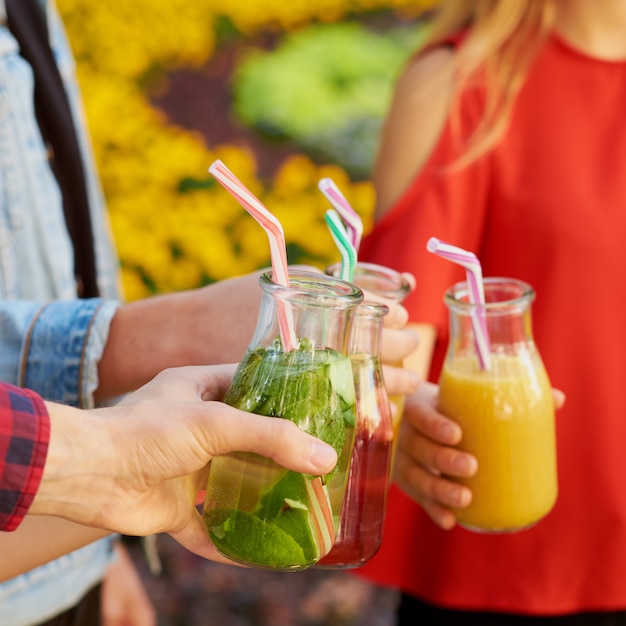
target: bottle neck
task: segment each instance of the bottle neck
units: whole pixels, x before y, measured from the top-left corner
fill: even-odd
[[[470,302],[470,294],[466,282],[455,285],[446,292],[445,300],[450,316],[450,351],[470,353],[477,349],[477,344],[482,345],[484,350],[488,349],[492,352],[512,352],[523,346],[532,346],[531,306],[535,295],[530,285],[512,278],[485,278],[484,288],[485,304],[477,304]]]
[[[276,338],[283,335],[281,321],[287,318],[294,338],[294,348],[298,348],[301,341],[306,340],[306,344],[317,349],[332,349],[344,355],[348,353],[350,331],[356,310],[363,298],[363,293],[358,287],[319,273],[299,271],[289,273],[289,286],[280,285],[273,282],[269,273],[263,274],[260,278],[262,296],[255,333],[250,343],[250,347],[275,345]]]
[[[381,350],[382,332],[384,317],[389,311],[388,307],[384,304],[372,303],[367,302],[358,306],[353,324],[353,327],[350,339],[350,355],[366,355],[373,358],[379,357]]]

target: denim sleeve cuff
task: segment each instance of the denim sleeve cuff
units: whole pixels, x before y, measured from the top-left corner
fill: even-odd
[[[20,367],[20,385],[35,390],[48,400],[85,408],[93,407],[93,393],[98,384],[97,373],[97,364],[102,355],[112,317],[119,306],[119,302],[96,299],[57,301],[46,304],[33,321],[23,350]]]
[[[80,381],[80,408],[91,408],[95,407],[94,393],[98,386],[98,364],[102,356],[108,337],[111,321],[120,305],[117,301],[106,300],[102,302],[92,322],[85,349],[83,363],[83,374]]]

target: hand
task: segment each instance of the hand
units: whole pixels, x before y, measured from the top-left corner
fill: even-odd
[[[416,351],[420,341],[418,334],[413,329],[392,326],[394,318],[390,318],[389,324],[384,326],[382,335],[381,358],[385,386],[389,395],[406,395],[417,391],[421,378],[414,370],[403,367],[402,362],[409,355]],[[402,306],[397,304],[392,307],[405,311]]]
[[[407,328],[409,317],[408,312],[404,306],[388,299],[365,291],[365,300],[385,303],[389,308],[389,313],[385,316],[381,347],[381,360],[386,389],[389,395],[406,395],[416,391],[420,382],[420,378],[414,371],[402,367],[403,360],[416,351],[419,344],[419,335],[412,329]],[[412,274],[404,273],[403,275],[411,285],[411,289],[415,289],[415,280]]]
[[[431,383],[423,382],[417,392],[407,397],[398,444],[394,473],[394,480],[404,492],[418,503],[437,525],[446,530],[456,526],[456,518],[451,508],[464,508],[470,504],[472,496],[470,488],[453,481],[454,477],[472,477],[478,469],[478,463],[474,455],[458,450],[455,446],[461,441],[462,431],[458,424],[436,411],[438,387]],[[555,408],[559,409],[564,405],[565,397],[561,391],[553,389]]]
[[[197,493],[206,486],[208,464],[214,456],[237,450],[255,452],[291,470],[317,475],[328,473],[337,462],[336,454],[331,447],[302,431],[290,421],[247,413],[216,401],[222,397],[232,378],[234,366],[190,367],[166,370],[117,406],[85,411],[47,402],[52,423],[50,444],[42,482],[30,510],[32,514],[54,515],[90,526],[130,535],[145,535],[166,532],[188,549],[202,556],[219,560],[208,539],[201,516],[194,506]]]
[[[469,477],[475,474],[478,464],[474,456],[458,450],[454,446],[460,442],[462,433],[460,426],[436,410],[438,387],[432,383],[422,382],[416,393],[407,396],[399,438],[394,469],[394,478],[399,487],[410,497],[418,503],[437,525],[444,529],[451,529],[457,523],[454,514],[448,507],[463,508],[471,502],[471,491],[466,487],[453,481],[449,477]]]

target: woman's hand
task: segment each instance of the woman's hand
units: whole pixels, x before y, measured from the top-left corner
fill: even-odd
[[[410,394],[417,390],[420,380],[416,372],[402,367],[403,361],[417,350],[419,343],[419,337],[415,330],[407,327],[409,319],[408,312],[403,305],[365,291],[365,300],[380,302],[389,307],[389,311],[384,320],[381,345],[381,359],[385,384],[389,396]],[[415,280],[412,274],[404,273],[403,275],[411,286],[412,290],[415,286]]]
[[[464,508],[470,504],[472,497],[471,489],[454,481],[454,477],[465,478],[473,476],[478,469],[478,460],[470,454],[456,448],[462,437],[462,431],[458,424],[437,411],[438,386],[424,381],[417,392],[407,397],[398,444],[393,478],[404,492],[418,503],[437,525],[446,530],[454,527],[457,521],[452,508]],[[553,389],[555,408],[560,409],[565,401],[565,395],[559,390]]]
[[[455,448],[461,439],[462,434],[460,426],[436,410],[438,386],[424,381],[415,394],[407,396],[398,443],[394,471],[394,480],[404,492],[418,503],[437,525],[444,529],[451,529],[456,523],[456,518],[450,508],[463,508],[471,502],[471,489],[453,481],[453,477],[470,477],[477,471],[478,465],[476,458]]]

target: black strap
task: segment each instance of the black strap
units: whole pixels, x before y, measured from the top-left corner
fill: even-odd
[[[43,139],[51,149],[51,165],[61,189],[66,225],[73,244],[75,272],[81,297],[96,297],[98,293],[96,277],[94,246],[84,169],[70,107],[62,81],[50,47],[45,17],[37,4],[36,0],[6,0],[8,26],[20,45],[21,56],[31,64],[35,79],[35,111]]]

